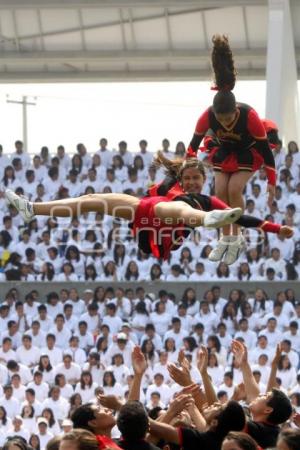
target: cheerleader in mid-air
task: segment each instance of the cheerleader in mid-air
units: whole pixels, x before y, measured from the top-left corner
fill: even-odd
[[[241,226],[259,228],[267,232],[277,233],[285,237],[290,237],[294,234],[291,228],[268,222],[249,216],[243,216],[241,208],[230,209],[225,203],[215,197],[211,197],[200,194],[205,180],[205,171],[202,162],[195,158],[168,160],[159,152],[155,162],[166,169],[166,177],[163,182],[150,188],[148,195],[141,199],[123,193],[99,194],[84,195],[80,197],[41,203],[31,202],[27,199],[19,196],[10,190],[6,190],[6,200],[16,208],[26,222],[31,221],[35,215],[43,215],[57,217],[78,216],[83,213],[90,212],[98,212],[130,221],[130,226],[141,250],[158,258],[166,259],[170,256],[170,252],[179,248],[184,240],[195,227],[202,226],[210,228],[223,227],[232,223],[237,223]]]
[[[237,103],[232,92],[236,79],[236,72],[228,38],[224,36],[216,35],[213,39],[212,64],[215,80],[215,85],[214,89],[218,91],[214,97],[213,104],[202,114],[197,123],[194,134],[188,149],[188,156],[196,156],[201,142],[204,137],[204,148],[213,167],[215,178],[215,191],[217,197],[233,208],[239,207],[244,209],[243,192],[246,184],[250,179],[255,171],[264,166],[267,172],[269,201],[273,199],[276,181],[276,177],[274,157],[269,145],[265,127],[255,110],[251,106],[241,103]],[[238,224],[223,227],[223,234],[217,245],[212,251],[208,258],[212,261],[219,261],[224,257],[224,261],[228,264],[234,263],[245,246],[245,241],[240,232],[240,228]],[[266,127],[270,125],[270,121],[266,121]]]

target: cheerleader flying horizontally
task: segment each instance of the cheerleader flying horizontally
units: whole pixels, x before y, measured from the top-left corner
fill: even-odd
[[[32,202],[25,198],[19,196],[10,190],[6,191],[6,201],[17,209],[25,222],[29,222],[37,215],[42,215],[58,217],[74,217],[87,212],[98,212],[130,221],[130,227],[137,240],[139,248],[148,254],[152,253],[155,257],[167,259],[171,251],[179,248],[184,240],[195,227],[202,226],[209,228],[223,227],[232,223],[237,223],[242,226],[260,228],[267,232],[278,233],[285,237],[291,237],[294,232],[291,228],[268,222],[249,216],[243,216],[241,208],[230,209],[226,204],[217,198],[200,194],[205,180],[205,171],[202,162],[194,158],[171,160],[166,159],[162,154],[158,153],[157,164],[165,167],[167,175],[163,182],[150,188],[147,195],[140,199],[136,197],[121,193],[101,194],[90,194],[75,198],[40,203]]]

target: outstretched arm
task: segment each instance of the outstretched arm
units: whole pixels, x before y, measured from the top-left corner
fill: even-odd
[[[128,401],[135,400],[139,401],[140,399],[141,380],[147,368],[147,363],[144,355],[141,350],[139,346],[136,346],[132,352],[132,366],[134,371],[134,375],[131,387],[129,392]]]
[[[198,354],[198,359],[197,363],[198,369],[201,375],[202,379],[207,402],[209,406],[213,404],[218,401],[211,379],[207,371],[208,359],[208,351],[206,347],[205,346],[201,346],[201,348]]]
[[[283,237],[288,238],[292,237],[294,233],[292,228],[287,226],[274,223],[257,218],[252,216],[246,215],[242,215],[235,223],[242,226],[246,228],[255,228],[260,229],[265,232],[276,233]],[[211,210],[216,209],[226,209],[230,208],[228,205],[218,198],[213,195],[210,199],[210,206]]]
[[[179,439],[178,430],[174,427],[168,424],[163,423],[155,421],[151,419],[149,419],[150,430],[150,435],[160,439],[165,439],[163,440],[170,443],[179,444]]]
[[[272,388],[276,387],[276,375],[278,367],[278,365],[282,352],[282,348],[281,344],[277,344],[275,356],[274,357],[271,364],[271,370],[268,381],[266,392],[268,392],[272,390]]]
[[[209,128],[209,109],[207,109],[200,117],[198,120],[192,139],[186,152],[186,158],[197,157],[197,155],[201,141]]]
[[[236,222],[237,224],[242,226],[246,228],[256,228],[266,232],[274,233],[278,234],[282,237],[287,238],[291,238],[294,233],[292,228],[288,226],[270,222],[259,219],[258,218],[246,215],[242,215]]]
[[[260,390],[253,375],[251,368],[248,361],[248,356],[247,347],[243,344],[236,340],[232,340],[232,351],[238,364],[242,371],[246,394],[248,403],[250,402],[259,396]]]

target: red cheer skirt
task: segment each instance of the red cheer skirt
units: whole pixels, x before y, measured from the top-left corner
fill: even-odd
[[[252,147],[248,150],[239,152],[237,151],[222,152],[222,149],[216,148],[212,150],[209,154],[208,158],[213,167],[214,170],[228,173],[232,173],[240,171],[245,171],[254,172],[264,165],[264,161],[263,158],[256,149]]]
[[[146,253],[152,253],[157,258],[167,259],[174,245],[178,245],[178,241],[174,242],[175,231],[177,232],[185,229],[184,225],[169,225],[161,221],[161,219],[156,216],[154,210],[156,205],[161,202],[169,202],[171,200],[164,196],[156,196],[152,197],[146,197],[141,199],[136,211],[134,220],[131,225],[133,234],[137,239],[139,248],[143,250]]]

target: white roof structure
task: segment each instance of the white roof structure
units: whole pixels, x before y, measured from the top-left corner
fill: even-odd
[[[240,79],[257,79],[265,77],[268,29],[268,0],[62,0],[0,0],[0,82],[58,82],[69,81],[197,80],[210,79],[210,57],[211,37],[215,32],[228,34],[234,53]],[[292,6],[292,17],[295,24],[300,22],[300,1],[293,1]],[[300,28],[295,26],[295,42],[300,46]]]

